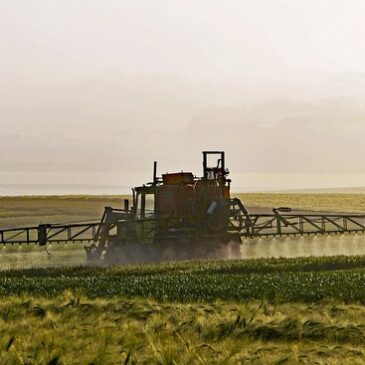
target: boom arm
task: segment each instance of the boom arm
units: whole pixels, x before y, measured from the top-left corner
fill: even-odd
[[[365,215],[351,214],[295,213],[288,208],[273,209],[273,214],[249,214],[240,200],[236,198],[229,200],[230,210],[230,219],[227,231],[246,238],[273,236],[306,235],[329,234],[337,234],[365,232]],[[69,224],[52,224],[0,230],[0,244],[6,245],[21,244],[37,244],[42,245],[58,243],[97,243],[101,246],[105,246],[105,240],[110,231],[119,223],[130,221],[130,217],[122,210],[106,207],[102,220],[98,222],[77,223]]]

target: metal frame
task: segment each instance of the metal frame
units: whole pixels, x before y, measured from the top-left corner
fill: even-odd
[[[249,223],[243,229],[242,236],[247,237],[275,236],[296,235],[338,234],[350,233],[365,232],[365,215],[326,214],[281,214],[275,213],[273,214],[259,214],[249,215]]]
[[[228,231],[238,233],[241,237],[250,238],[272,236],[311,235],[336,234],[354,233],[365,232],[365,215],[345,214],[280,214],[276,211],[272,214],[248,214],[241,202],[237,199],[231,199],[231,219]],[[100,240],[103,231],[108,232],[119,224],[127,223],[127,221],[106,222],[102,220],[101,222],[55,225],[42,225],[30,227],[0,230],[0,244],[6,245],[23,244],[37,244],[42,245],[64,243],[87,243],[96,242]],[[155,221],[162,222],[159,218],[131,221],[135,224],[142,223],[146,221]]]
[[[41,225],[37,226],[11,229],[0,230],[0,244],[6,245],[23,244],[37,244],[44,245],[50,243],[64,243],[73,242],[71,243],[94,242],[97,228],[102,224],[99,222],[95,222],[93,223],[67,224],[63,225]]]

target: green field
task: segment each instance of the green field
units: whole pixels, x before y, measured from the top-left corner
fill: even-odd
[[[79,246],[52,247],[56,260],[55,267],[39,268],[34,266],[47,266],[42,250],[37,248],[17,248],[3,249],[0,259],[0,332],[0,364],[365,364],[365,256],[315,257],[169,263],[154,265],[99,267],[79,266],[85,263]],[[122,197],[78,197],[0,197],[1,225],[13,226],[43,222],[63,222],[98,218],[105,205],[118,206]],[[363,194],[244,194],[243,201],[250,207],[290,206],[297,209],[354,212],[363,211]],[[24,266],[34,268],[20,269],[28,253],[32,258]],[[362,246],[362,237],[358,236],[358,247]],[[16,257],[16,263],[10,263],[12,257]]]
[[[75,267],[69,268],[14,270],[2,272],[0,276],[0,321],[3,334],[0,344],[2,349],[0,363],[31,364],[135,364],[295,364],[363,364],[365,357],[364,345],[365,339],[365,256],[354,257],[256,260],[221,262],[201,262],[102,268]]]

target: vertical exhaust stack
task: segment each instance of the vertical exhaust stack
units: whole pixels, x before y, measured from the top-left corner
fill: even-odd
[[[153,172],[153,184],[156,185],[157,183],[157,161],[154,161]]]

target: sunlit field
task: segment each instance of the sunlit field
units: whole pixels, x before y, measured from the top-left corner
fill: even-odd
[[[105,206],[121,207],[123,199],[127,196],[86,196],[73,195],[69,196],[28,196],[0,197],[0,228],[11,227],[20,227],[32,225],[37,225],[41,223],[68,223],[87,220],[96,220],[100,219]]]
[[[242,200],[245,205],[252,209],[256,207],[264,207],[268,208],[277,207],[290,207],[293,209],[330,212],[365,213],[365,194],[347,193],[289,193],[251,193],[249,194],[236,194],[236,196]]]
[[[3,335],[0,341],[2,348],[0,363],[5,364],[263,364],[364,364],[365,318],[364,302],[365,257],[354,257],[254,260],[219,262],[201,262],[102,268],[71,268],[16,270],[1,272],[0,277],[0,319]]]
[[[316,364],[365,364],[365,358],[365,255],[363,235],[304,238],[282,238],[269,241],[261,240],[245,240],[241,246],[242,260],[167,263],[150,265],[98,267],[87,266],[83,245],[55,245],[48,247],[48,254],[43,248],[35,246],[11,246],[0,249],[0,319],[2,335],[0,342],[0,364]],[[0,197],[1,226],[13,227],[50,222],[69,222],[100,219],[104,206],[121,206],[123,196],[64,196],[58,197]],[[296,209],[345,212],[365,212],[363,194],[245,194],[240,197],[249,209],[256,210],[288,205]]]

